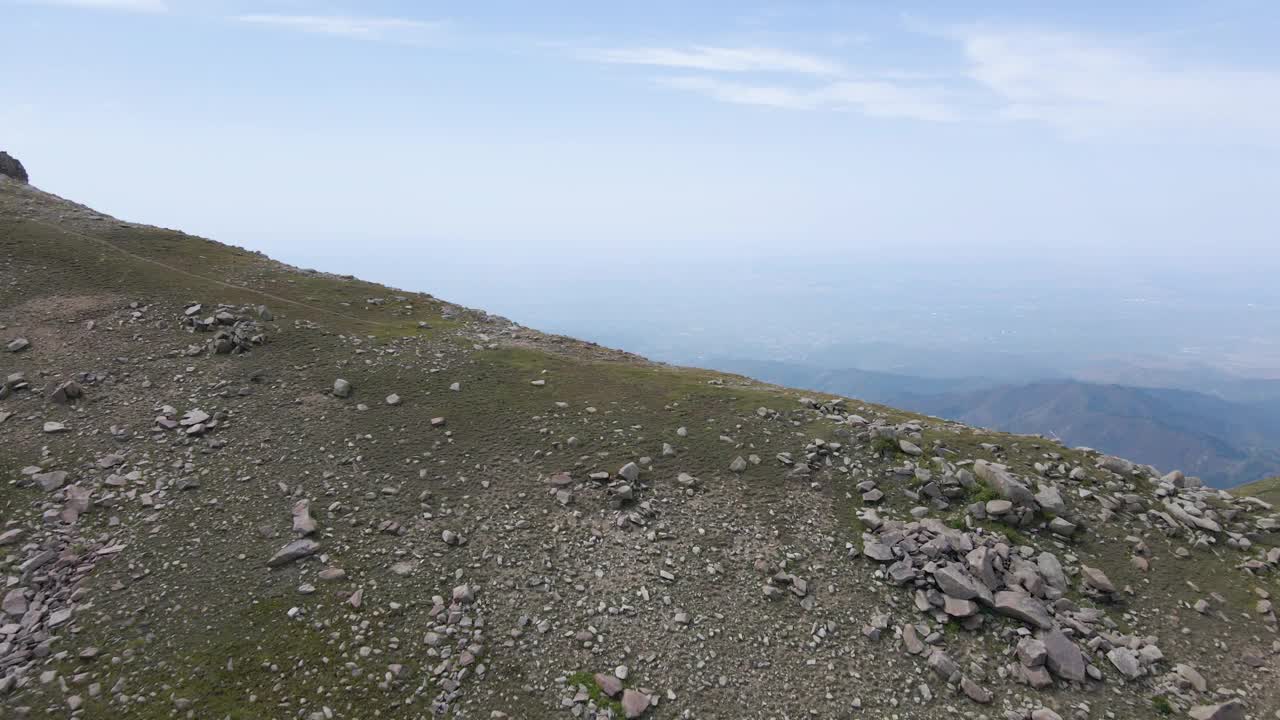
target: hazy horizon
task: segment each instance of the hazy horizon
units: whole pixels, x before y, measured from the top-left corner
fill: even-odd
[[[600,8],[494,2],[428,9],[402,1],[301,9],[296,3],[213,0],[24,0],[0,4],[18,62],[0,68],[0,144],[27,164],[35,185],[126,219],[172,227],[261,251],[284,261],[428,292],[541,329],[597,340],[672,362],[695,363],[726,356],[934,376],[982,375],[1010,381],[1065,376],[1121,377],[1150,369],[1280,378],[1279,206],[1270,195],[1280,183],[1280,55],[1267,30],[1280,15],[1265,2],[1176,3],[1158,15],[1090,3],[1059,10],[920,3],[908,10],[822,3],[682,4]]]

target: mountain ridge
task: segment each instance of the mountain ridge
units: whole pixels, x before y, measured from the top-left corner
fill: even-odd
[[[985,378],[929,378],[862,370],[828,370],[782,362],[773,363],[730,358],[713,358],[710,364],[783,384],[850,395],[935,416],[1009,432],[1039,434],[1055,437],[1070,445],[1091,447],[1165,468],[1178,468],[1203,477],[1218,487],[1231,487],[1280,472],[1280,407],[1268,399],[1250,404],[1179,388],[1144,387],[1066,379],[1054,379],[1012,384]]]

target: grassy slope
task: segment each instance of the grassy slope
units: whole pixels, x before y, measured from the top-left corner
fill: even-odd
[[[1238,486],[1231,491],[1235,493],[1256,497],[1275,505],[1280,505],[1280,477],[1273,477]]]

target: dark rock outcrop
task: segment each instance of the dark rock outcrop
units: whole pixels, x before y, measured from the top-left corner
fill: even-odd
[[[28,183],[28,175],[22,163],[4,151],[0,151],[0,175],[4,175],[14,179],[22,183]]]

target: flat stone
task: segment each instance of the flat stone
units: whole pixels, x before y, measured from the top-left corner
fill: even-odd
[[[1052,620],[1043,604],[1028,594],[1016,591],[1002,591],[995,594],[993,607],[998,613],[1017,619],[1045,630],[1052,628],[1053,624]]]
[[[59,470],[43,473],[39,473],[31,477],[45,492],[51,492],[64,486],[68,476],[68,472]]]
[[[944,599],[943,611],[950,617],[964,618],[974,616],[978,611],[978,604],[972,601],[959,599],[946,595]]]
[[[882,543],[876,542],[870,542],[865,544],[863,551],[866,556],[874,560],[881,562],[892,562],[895,558],[892,549],[888,546]]]
[[[279,550],[267,563],[269,567],[280,567],[314,554],[319,551],[320,545],[316,541],[304,538],[289,543]]]
[[[1246,716],[1244,703],[1236,698],[1218,705],[1202,706],[1197,706],[1190,709],[1187,714],[1194,720],[1245,720]]]
[[[961,682],[961,688],[965,695],[975,702],[981,704],[987,704],[991,702],[993,698],[992,693],[987,689],[982,687],[967,677],[964,677]]]
[[[1140,677],[1143,673],[1139,657],[1134,651],[1126,647],[1114,647],[1106,655],[1111,664],[1127,678],[1134,679]]]
[[[987,514],[992,516],[1009,514],[1013,508],[1013,502],[1001,499],[994,499],[989,501],[985,505],[985,510]]]

